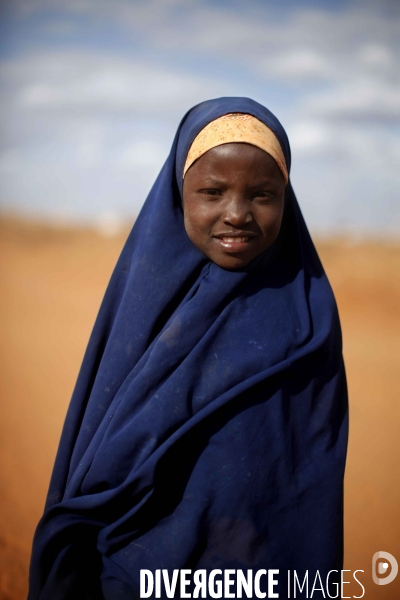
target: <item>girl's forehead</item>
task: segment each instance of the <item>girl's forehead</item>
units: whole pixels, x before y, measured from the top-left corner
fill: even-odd
[[[187,171],[183,184],[183,197],[189,190],[204,186],[221,186],[226,189],[249,190],[260,186],[277,189],[285,188],[286,184],[282,173],[273,157],[256,146],[245,143],[229,143],[211,149],[194,162]]]

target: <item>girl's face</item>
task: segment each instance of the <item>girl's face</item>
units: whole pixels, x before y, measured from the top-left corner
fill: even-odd
[[[285,186],[284,178],[274,159],[267,153],[255,146],[245,143],[229,143],[211,149],[201,156],[186,172],[183,187],[183,204],[185,228],[190,239],[207,257],[222,268],[230,270],[238,269],[246,265],[274,242],[278,235],[282,220],[284,204]]]

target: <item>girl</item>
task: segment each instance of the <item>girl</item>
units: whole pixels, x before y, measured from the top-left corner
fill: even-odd
[[[323,582],[331,570],[341,570],[343,538],[343,479],[347,439],[347,396],[339,320],[333,294],[305,225],[289,180],[290,152],[287,136],[275,116],[259,104],[247,98],[223,98],[202,103],[186,113],[179,127],[169,155],[132,230],[111,279],[90,340],[65,423],[45,509],[34,539],[29,600],[100,599],[133,599],[140,595],[140,572],[162,570],[172,579],[173,569],[239,571],[279,570],[275,593],[288,598],[287,571],[295,570],[301,582],[307,570],[313,580],[317,570]],[[260,593],[268,593],[267,577],[260,577]],[[323,592],[315,591],[312,598],[323,597]]]

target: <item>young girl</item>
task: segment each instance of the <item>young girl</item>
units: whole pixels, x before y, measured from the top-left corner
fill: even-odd
[[[343,538],[343,479],[347,440],[347,396],[339,320],[333,294],[305,225],[289,179],[291,149],[281,124],[266,108],[247,98],[223,98],[202,103],[188,112],[180,124],[170,153],[134,226],[112,276],[90,340],[65,423],[45,509],[34,538],[29,600],[100,599],[110,600],[139,598],[141,574],[164,570],[169,582],[176,569],[218,574],[243,572],[246,577],[262,570],[277,570],[273,592],[288,598],[287,572],[295,570],[301,582],[307,570],[312,582],[317,571],[324,582],[330,570],[341,570]],[[268,578],[261,575],[250,597],[268,593]],[[174,597],[184,597],[178,582]],[[322,591],[314,591],[313,598],[324,597]],[[163,582],[161,598],[167,593]]]

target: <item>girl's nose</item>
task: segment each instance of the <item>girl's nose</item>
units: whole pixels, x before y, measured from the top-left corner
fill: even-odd
[[[237,198],[232,198],[227,204],[224,211],[222,219],[224,223],[229,224],[236,227],[239,227],[252,221],[253,217],[251,212],[251,208],[248,202],[243,199]]]

